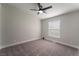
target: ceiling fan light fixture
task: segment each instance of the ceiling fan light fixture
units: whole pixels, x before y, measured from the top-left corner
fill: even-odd
[[[42,13],[44,12],[40,10],[40,11],[37,12]]]

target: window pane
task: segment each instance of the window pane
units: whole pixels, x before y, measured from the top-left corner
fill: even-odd
[[[53,21],[49,21],[48,24],[48,35],[53,37],[60,38],[60,20],[55,20]]]

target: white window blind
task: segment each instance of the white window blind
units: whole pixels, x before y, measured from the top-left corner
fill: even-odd
[[[60,38],[60,20],[51,20],[53,21],[49,21],[48,24],[48,36],[59,38]]]

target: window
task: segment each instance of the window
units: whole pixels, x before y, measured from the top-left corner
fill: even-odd
[[[55,37],[56,38],[60,38],[60,20],[51,20],[53,21],[49,21],[48,24],[48,36]]]

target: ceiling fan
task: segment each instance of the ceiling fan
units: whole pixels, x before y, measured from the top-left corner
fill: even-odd
[[[38,9],[39,10],[35,9],[31,9],[29,10],[38,11],[37,14],[44,13],[46,13],[45,10],[52,8],[52,5],[44,8],[43,7],[40,3],[37,3]]]

